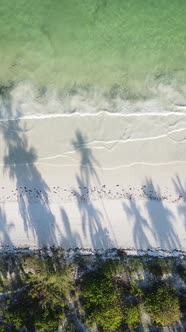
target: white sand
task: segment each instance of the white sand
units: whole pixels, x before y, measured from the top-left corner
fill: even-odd
[[[113,114],[102,112],[97,114],[69,115],[61,114],[60,116],[36,119],[25,119],[14,121],[0,120],[0,246],[10,245],[18,247],[28,246],[32,248],[39,248],[43,246],[58,245],[67,248],[75,247],[90,248],[107,248],[114,247],[143,249],[160,247],[168,250],[179,249],[186,250],[186,113],[162,113]]]

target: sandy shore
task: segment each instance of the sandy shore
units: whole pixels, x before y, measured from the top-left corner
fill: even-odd
[[[1,58],[0,81],[0,246],[40,248],[44,246],[59,245],[66,248],[76,247],[91,248],[130,248],[143,249],[160,247],[168,250],[177,249],[186,250],[186,87],[186,23],[185,16],[186,2],[165,0],[159,2],[134,0],[130,2],[124,1],[68,1],[42,1],[16,0],[16,7],[13,0],[1,1],[0,40]]]
[[[185,175],[186,159],[186,113],[134,114],[111,114],[103,112],[95,115],[62,115],[58,117],[48,117],[37,119],[19,119],[10,121],[4,120],[0,122],[0,231],[0,246],[28,246],[32,248],[40,248],[44,246],[59,245],[65,248],[77,247],[88,248],[130,248],[143,249],[160,247],[168,250],[179,249],[186,250],[186,179]]]

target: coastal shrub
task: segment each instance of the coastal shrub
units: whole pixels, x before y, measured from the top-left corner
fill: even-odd
[[[39,257],[35,255],[28,255],[23,258],[23,266],[26,271],[29,270],[27,271],[42,272],[40,271],[46,270],[43,258],[41,257]]]
[[[182,319],[186,319],[186,290],[185,288],[181,288],[183,289],[180,289],[179,300],[180,310],[182,315]]]
[[[179,263],[176,267],[176,271],[182,280],[186,282],[186,265],[180,263],[180,265]]]
[[[64,300],[58,292],[56,296],[56,292],[57,290],[55,286],[53,289],[46,284],[41,286],[41,288],[38,284],[34,286],[34,290],[32,287],[28,290],[25,290],[19,294],[16,295],[6,302],[7,309],[3,313],[3,320],[4,324],[11,322],[12,326],[19,329],[24,327],[28,329],[33,329],[37,326],[38,331],[52,331],[55,329],[57,329],[62,322],[64,318]]]
[[[157,278],[161,278],[163,276],[163,272],[162,267],[158,259],[151,259],[147,261],[147,267],[149,271],[152,275],[153,277]]]
[[[171,273],[173,268],[173,264],[171,259],[163,258],[152,258],[148,260],[146,264],[149,271],[152,275],[153,277],[158,278],[163,278],[161,277],[165,274],[169,274]]]
[[[32,331],[35,327],[35,322],[37,317],[41,312],[40,308],[37,302],[37,301],[32,299],[27,291],[23,293],[18,294],[10,299],[6,300],[4,305],[4,309],[1,313],[2,318],[3,326],[6,326],[6,324],[11,324],[11,328],[14,332],[14,329],[26,328]]]
[[[141,258],[127,258],[126,261],[103,259],[103,256],[85,259],[82,257],[74,262],[67,268],[67,264],[58,257],[51,257],[45,256],[24,255],[21,260],[11,258],[6,256],[1,274],[0,283],[3,292],[10,292],[5,297],[1,298],[0,309],[0,330],[5,331],[7,327],[12,331],[25,328],[29,331],[56,331],[61,324],[65,323],[65,331],[74,332],[76,328],[74,318],[78,313],[70,309],[69,302],[76,302],[79,316],[91,326],[90,331],[96,327],[99,331],[117,331],[122,328],[126,331],[134,331],[143,320],[143,314],[149,314],[152,324],[161,327],[174,324],[180,317],[185,320],[186,304],[186,294],[183,282],[185,275],[185,260],[175,262],[173,259]],[[179,291],[179,299],[171,285],[160,280],[160,275],[174,271],[172,277],[166,280],[175,280]],[[143,270],[148,275],[147,264],[157,277],[153,275],[141,282],[137,272]],[[155,272],[157,264],[162,270]],[[182,279],[176,278],[179,273]],[[78,276],[78,279],[74,279],[74,275]],[[21,280],[17,282],[17,275]]]
[[[137,257],[132,257],[131,259],[130,257],[128,268],[129,266],[130,271],[132,274],[137,272],[141,269],[143,268],[143,263],[141,259]]]
[[[31,291],[32,295],[37,297],[40,293],[40,295],[45,294],[47,297],[47,299],[54,294],[56,299],[58,295],[60,295],[64,298],[74,289],[71,268],[69,268],[60,273],[58,272],[49,273],[45,272],[34,274],[30,274],[29,277],[31,281],[32,285]],[[54,299],[51,300],[54,301]],[[44,301],[44,296],[43,299]]]
[[[115,260],[109,259],[105,261],[104,261],[101,259],[100,258],[98,265],[98,271],[104,275],[108,277],[112,277],[113,276],[117,273],[121,273],[123,269],[124,263],[122,263],[118,260],[117,259]]]
[[[71,290],[73,289],[71,269],[70,268],[61,273],[48,273],[42,270],[35,274],[30,273],[28,278],[28,283],[22,291],[12,294],[12,297],[5,302],[5,307],[2,313],[3,321],[4,324],[11,322],[12,326],[15,328],[23,328],[32,329],[37,328],[38,331],[55,331],[63,321],[65,317],[64,308],[67,303],[66,298]]]
[[[92,306],[105,305],[115,302],[118,296],[117,292],[111,280],[104,276],[103,277],[99,274],[95,272],[96,273],[90,273],[92,274],[86,278],[85,284],[82,291],[83,296],[86,298],[86,302],[85,306],[88,308]]]
[[[130,283],[130,288],[129,290],[131,295],[133,295],[136,299],[136,300],[140,301],[142,299],[143,293],[142,289],[139,286],[134,280],[131,280]]]
[[[4,257],[0,257],[0,287],[2,292],[10,291],[15,290],[18,288],[21,288],[24,284],[27,278],[27,276],[23,269],[19,255],[7,255]]]
[[[60,281],[60,277],[51,275],[53,276],[48,276],[48,280],[41,279],[41,280],[35,283],[30,291],[30,296],[31,294],[32,299],[37,301],[39,314],[36,318],[35,326],[41,330],[39,331],[44,331],[47,327],[51,329],[50,330],[58,328],[59,324],[63,322],[64,316],[65,298],[63,289],[63,285]]]
[[[6,257],[1,257],[0,255],[0,271],[3,277],[6,277],[7,276],[8,268],[8,263]]]
[[[108,332],[109,331],[116,331],[116,329],[120,326],[123,319],[123,315],[121,307],[118,303],[112,303],[112,307],[109,303],[108,305],[104,307],[100,306],[101,307],[96,307],[92,313],[89,316],[87,320],[87,321],[92,327],[96,322],[96,325],[102,327],[103,330]]]
[[[175,322],[179,320],[180,314],[178,297],[177,297],[174,289],[173,288],[162,283],[158,286],[156,285],[146,293],[145,299],[146,309],[151,318],[154,323],[163,325],[164,326],[168,326],[175,323]]]
[[[125,319],[126,322],[128,326],[136,327],[140,322],[140,316],[141,306],[139,305],[133,305],[133,306],[126,308]]]
[[[25,327],[29,329],[33,329],[34,327],[35,317],[34,313],[36,305],[35,301],[33,301],[29,294],[28,288],[23,291],[25,292],[22,292],[18,293],[10,298],[5,300],[4,307],[1,314],[3,318],[3,324],[10,324],[11,322],[12,328],[17,328],[17,329]]]
[[[75,332],[76,331],[76,327],[74,322],[68,322],[68,324],[69,325],[65,326],[65,332]]]
[[[102,267],[97,270],[90,273],[85,274],[81,285],[82,289],[82,294],[84,298],[84,306],[86,310],[87,317],[87,321],[91,326],[95,324],[101,327],[107,331],[114,331],[120,326],[123,319],[123,315],[121,301],[119,291],[117,287],[114,283],[112,278],[112,274],[114,273],[116,266],[112,261],[103,263]]]
[[[71,269],[69,268],[60,273],[53,273],[41,274],[38,279],[33,282],[30,292],[32,299],[37,299],[41,312],[39,316],[36,320],[36,327],[41,329],[39,331],[44,331],[47,327],[51,329],[55,329],[61,324],[65,317],[64,312],[64,308],[67,303],[66,299],[71,291],[73,290],[73,283],[72,278]]]
[[[172,273],[173,269],[173,262],[171,258],[163,258],[159,260],[159,263],[162,269],[163,273],[164,274],[168,274]]]

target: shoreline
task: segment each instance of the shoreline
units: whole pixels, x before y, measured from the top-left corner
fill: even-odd
[[[38,86],[35,85],[28,81],[29,82],[21,82],[5,87],[6,88],[0,87],[0,108],[1,112],[0,117],[0,121],[40,119],[71,117],[102,116],[122,116],[126,117],[155,116],[167,116],[176,115],[185,116],[186,112],[186,100],[184,91],[186,92],[184,84],[181,91],[168,85],[162,86],[145,98],[128,98],[125,94],[121,95],[117,92],[113,97],[96,87],[92,87],[87,91],[86,86],[72,93],[70,88],[66,90],[58,91],[58,87],[52,88],[46,87],[46,91],[41,93]]]
[[[34,248],[48,247],[55,245],[66,249],[74,247],[98,249],[121,248],[151,249],[160,247],[169,251],[176,249],[186,250],[186,239],[185,235],[186,219],[186,178],[185,174],[186,128],[186,113],[160,113],[156,115],[152,113],[137,113],[129,114],[103,112],[80,117],[78,114],[56,116],[53,112],[48,118],[40,119],[17,119],[13,121],[0,122],[0,201],[0,247],[8,245],[13,247],[28,246]],[[3,102],[2,115],[12,117],[18,114],[29,116],[34,112],[33,103],[26,98],[21,101],[19,93],[9,100],[5,96]],[[20,110],[16,110],[20,101]],[[151,199],[155,193],[155,199]],[[47,104],[48,110],[51,106]]]
[[[166,113],[154,112],[149,113],[147,112],[143,113],[139,112],[133,113],[132,114],[128,113],[124,114],[120,113],[113,113],[106,111],[100,111],[96,113],[80,113],[76,112],[67,114],[68,113],[58,114],[43,114],[41,115],[37,114],[28,116],[26,115],[21,116],[17,116],[10,118],[0,118],[0,122],[16,121],[23,120],[41,120],[50,119],[70,117],[78,117],[76,118],[83,117],[87,117],[104,116],[104,115],[112,117],[118,117],[122,118],[124,117],[128,118],[133,117],[153,117],[157,116],[162,117],[177,116],[181,116],[185,117],[186,116],[186,112],[164,112]]]

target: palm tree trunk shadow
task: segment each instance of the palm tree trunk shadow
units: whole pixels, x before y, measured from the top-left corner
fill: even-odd
[[[65,229],[66,237],[63,237],[62,241],[63,243],[63,247],[68,249],[69,247],[72,248],[82,247],[82,243],[81,238],[79,234],[80,233],[74,232],[72,231],[70,221],[68,216],[67,213],[64,208],[62,208],[60,209],[61,213],[61,218]]]
[[[78,130],[76,133],[76,138],[72,142],[72,144],[77,151],[79,152],[80,156],[80,165],[79,176],[77,173],[76,178],[77,186],[79,190],[74,189],[75,194],[77,201],[77,205],[81,216],[82,224],[82,228],[84,236],[90,238],[92,248],[104,248],[104,249],[113,247],[113,242],[110,237],[109,232],[107,228],[103,226],[104,222],[104,216],[101,211],[97,208],[95,206],[91,200],[89,193],[91,189],[91,185],[93,182],[98,185],[100,184],[100,180],[98,175],[95,169],[95,166],[99,166],[99,164],[93,155],[91,150],[88,146],[86,140],[82,133]]]
[[[177,233],[176,228],[174,225],[176,221],[176,218],[174,214],[169,208],[169,206],[164,203],[163,199],[159,199],[157,200],[147,200],[146,205],[147,210],[152,227],[154,233],[156,237],[156,241],[158,245],[161,249],[172,250],[177,249],[181,249],[181,244],[180,239]],[[159,187],[157,191],[151,179],[147,179],[146,182],[146,187],[148,191],[152,191],[157,192],[157,196],[161,198]]]
[[[133,236],[134,242],[136,249],[148,249],[152,247],[152,245],[150,242],[147,231],[152,231],[152,230],[146,219],[141,215],[140,209],[137,205],[135,200],[129,200],[129,204],[127,204],[123,202],[123,209],[125,213],[126,213],[130,223],[132,222],[133,224]]]
[[[0,239],[0,244],[2,247],[7,246],[12,247],[14,246],[9,233],[10,233],[11,230],[15,228],[14,224],[12,223],[8,223],[7,220],[5,213],[1,207],[0,208],[0,235],[1,241]]]
[[[173,180],[174,187],[178,195],[178,197],[177,201],[180,202],[180,201],[185,204],[180,205],[179,204],[178,211],[179,215],[183,218],[184,222],[185,232],[186,230],[186,205],[185,207],[186,197],[186,183],[183,183],[178,175]]]
[[[39,247],[48,246],[55,244],[57,244],[56,231],[60,232],[55,222],[55,219],[49,205],[48,198],[49,187],[41,175],[36,166],[37,154],[34,148],[29,146],[26,134],[26,129],[19,119],[15,120],[9,120],[2,128],[3,137],[6,144],[6,150],[4,158],[4,172],[9,175],[10,178],[16,180],[17,201],[20,213],[27,236],[31,233]],[[9,106],[6,110],[8,118],[12,118],[13,116],[11,105],[9,101]],[[19,112],[17,116],[21,116]]]

